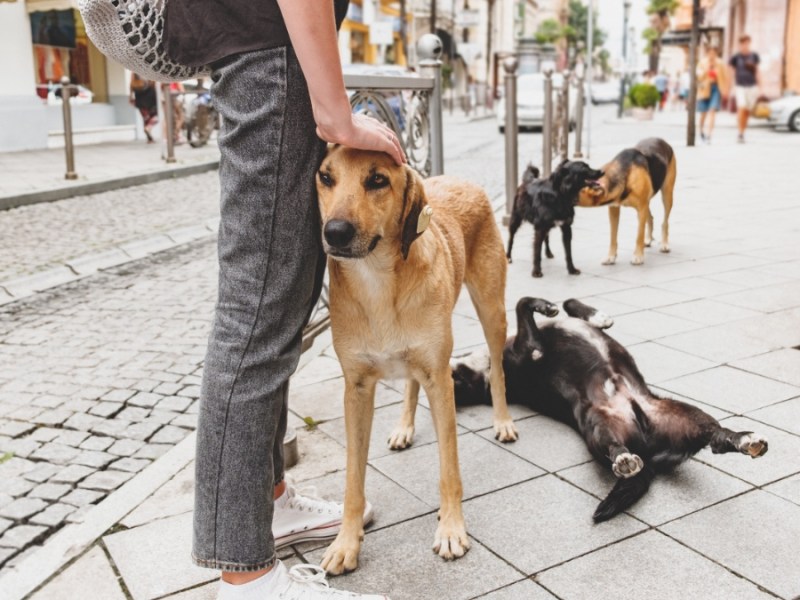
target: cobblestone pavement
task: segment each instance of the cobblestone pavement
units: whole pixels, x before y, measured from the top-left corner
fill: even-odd
[[[400,394],[392,381],[379,389],[367,488],[379,516],[367,535],[359,571],[334,583],[337,587],[391,591],[392,598],[502,598],[673,597],[676,589],[704,598],[790,598],[800,594],[792,557],[800,553],[800,352],[792,348],[800,344],[800,214],[787,170],[800,145],[800,136],[763,131],[753,132],[751,145],[735,146],[733,130],[720,129],[714,147],[682,148],[680,129],[648,124],[647,135],[663,134],[677,145],[679,172],[670,256],[648,251],[644,268],[627,265],[634,235],[634,214],[622,213],[619,265],[600,267],[607,243],[607,219],[603,211],[579,211],[573,250],[582,276],[567,277],[557,242],[542,281],[530,279],[530,227],[521,230],[506,296],[509,308],[523,293],[559,301],[575,295],[611,313],[617,321],[611,333],[631,350],[649,381],[667,393],[695,403],[735,428],[759,430],[770,438],[770,452],[758,461],[703,452],[672,477],[658,479],[648,497],[627,514],[595,528],[588,517],[611,481],[591,461],[572,431],[516,407],[521,439],[511,446],[494,445],[483,407],[459,411],[460,454],[472,551],[463,560],[444,564],[429,551],[437,504],[434,435],[424,399],[421,403],[414,448],[393,454],[382,444],[399,412]],[[214,297],[214,243],[207,239],[0,307],[0,452],[10,452],[0,468],[0,558],[8,569],[33,552],[62,524],[73,520],[193,429],[199,376]],[[188,561],[192,470],[188,467],[34,599],[67,597],[89,574],[98,580],[96,598],[123,598],[118,575],[132,598],[212,599],[214,572],[192,568]],[[301,458],[294,478],[313,482],[325,496],[341,497],[344,465],[341,373],[330,349],[297,373],[291,395],[292,425],[309,416],[321,424],[315,431],[299,430]],[[502,140],[491,121],[463,125],[448,140],[448,172],[482,181],[494,196],[502,190]],[[594,163],[641,136],[643,125],[600,125]],[[475,315],[462,298],[454,322],[457,353],[483,343]],[[319,561],[321,543],[287,549],[287,562]],[[535,155],[540,136],[522,136],[521,162]],[[759,551],[741,552],[742,543]]]

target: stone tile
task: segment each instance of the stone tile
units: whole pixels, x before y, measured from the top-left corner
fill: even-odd
[[[93,504],[105,495],[104,493],[85,489],[75,489],[67,495],[61,498],[61,502],[64,503],[70,504],[77,507],[82,507]]]
[[[38,498],[50,501],[56,501],[71,490],[71,486],[66,484],[48,483],[44,483],[39,485],[29,492],[27,497],[32,498]]]
[[[621,600],[673,600],[679,590],[691,590],[692,598],[766,600],[772,596],[761,591],[754,585],[656,531],[650,531],[601,549],[540,574],[536,577],[540,583],[561,598],[613,598]]]
[[[196,399],[200,397],[200,385],[189,385],[178,392],[177,395],[184,396],[191,398]]]
[[[104,436],[95,436],[93,435],[80,445],[80,449],[95,451],[104,451],[115,442],[115,438]]]
[[[517,426],[520,436],[516,442],[508,444],[495,441],[493,428],[480,433],[481,436],[507,451],[524,459],[547,471],[553,472],[591,460],[592,458],[579,434],[567,425],[544,416],[538,416],[518,421]]]
[[[800,306],[800,280],[772,285],[763,285],[749,290],[739,291],[729,294],[717,296],[716,300],[743,307],[764,312],[771,312]]]
[[[32,543],[43,534],[47,531],[46,527],[35,525],[18,525],[7,530],[0,539],[0,547],[8,547],[16,549],[21,549]]]
[[[105,420],[100,417],[92,415],[80,413],[75,413],[63,424],[67,427],[83,431],[90,431]]]
[[[4,565],[7,560],[10,564],[11,560],[10,559],[17,553],[17,549],[10,548],[0,547],[0,566]]]
[[[13,523],[10,519],[0,518],[0,535],[2,535]]]
[[[677,333],[697,329],[703,326],[695,322],[650,310],[645,310],[620,316],[615,319],[614,332],[620,331],[647,340],[662,338]]]
[[[24,474],[32,470],[37,467],[37,463],[23,458],[15,457],[11,457],[11,458],[0,463],[0,477],[5,478],[9,478]]]
[[[53,441],[56,443],[74,447],[78,447],[86,439],[91,435],[83,431],[77,431],[65,430]]]
[[[169,425],[166,425],[159,430],[149,441],[153,443],[165,443],[176,444],[189,434],[189,430]]]
[[[507,586],[480,597],[483,600],[554,600],[556,597],[530,579],[526,579],[509,586]]]
[[[81,453],[73,447],[51,442],[46,444],[33,453],[32,457],[39,460],[47,461],[54,464],[63,465],[68,463]]]
[[[133,473],[118,471],[109,471],[96,472],[78,484],[80,488],[109,492],[119,487],[134,475]]]
[[[597,296],[600,300],[606,299],[611,301],[620,302],[643,309],[652,309],[686,302],[691,297],[681,293],[668,291],[647,286],[634,288],[610,293]]]
[[[402,412],[403,404],[394,404],[376,409],[374,414],[370,444],[369,456],[371,459],[391,454],[395,452],[389,448],[387,441]],[[436,441],[436,435],[430,411],[423,406],[418,406],[415,422],[415,435],[412,447],[425,445]],[[319,428],[343,446],[346,446],[346,438],[344,422],[344,417],[321,424]],[[465,432],[462,428],[458,432]]]
[[[68,523],[78,524],[84,522],[86,517],[89,512],[94,509],[94,505],[89,504],[79,507],[65,518]]]
[[[132,424],[128,426],[120,433],[120,437],[143,441],[151,437],[156,431],[162,427],[161,423],[149,421],[142,421],[144,422]]]
[[[721,366],[667,381],[661,382],[660,387],[724,409],[734,413],[741,414],[800,395],[799,388],[726,366]]]
[[[64,408],[56,408],[40,413],[34,420],[35,423],[48,426],[66,424],[74,416],[73,412]]]
[[[105,452],[83,450],[71,462],[74,464],[82,465],[92,467],[99,469],[104,467],[114,460],[114,456]]]
[[[0,508],[2,508],[6,506],[14,501],[14,498],[9,494],[2,492],[0,492]]]
[[[430,551],[437,523],[435,515],[428,515],[368,534],[361,548],[358,569],[352,573],[332,580],[332,588],[388,594],[393,600],[418,600],[422,598],[445,598],[449,600],[470,599],[520,579],[520,574],[472,538],[472,548],[464,557],[452,562],[444,561]],[[320,549],[305,557],[312,563],[319,563],[324,550]]]
[[[136,452],[133,456],[133,458],[141,458],[153,460],[157,459],[174,446],[167,444],[148,444]]]
[[[194,462],[183,469],[134,510],[123,518],[121,523],[130,528],[139,526],[155,520],[189,512],[193,510],[194,494]]]
[[[778,348],[775,344],[738,331],[729,324],[724,324],[664,337],[658,340],[660,344],[719,363],[725,363],[738,359],[766,352]]]
[[[61,434],[64,430],[46,427],[38,427],[29,437],[33,440],[39,442],[48,442],[52,441]]]
[[[797,576],[796,558],[800,553],[800,507],[761,490],[757,490],[727,501],[661,527],[664,532],[694,549],[698,552],[732,570],[767,590],[784,598],[791,598],[800,594],[800,580]],[[755,551],[743,552],[739,544],[731,543],[731,523],[735,523],[735,538],[747,542]]]
[[[180,427],[190,429],[195,429],[197,426],[197,414],[180,414],[169,422],[171,424]],[[297,417],[292,414],[291,416],[297,419]]]
[[[95,546],[83,556],[47,584],[40,590],[31,596],[31,600],[63,600],[73,597],[77,590],[81,590],[80,595],[83,600],[125,600],[125,596],[120,586],[117,578],[103,550],[99,546]]]
[[[15,520],[22,520],[35,514],[48,506],[48,503],[40,499],[26,497],[18,499],[0,509],[0,516]]]
[[[214,582],[196,587],[189,590],[172,595],[166,597],[164,600],[217,600],[218,583]]]
[[[146,444],[144,442],[137,440],[124,439],[116,441],[108,450],[108,453],[116,456],[120,456],[124,457],[132,455]]]
[[[484,544],[504,559],[525,573],[532,574],[638,532],[647,526],[626,515],[620,515],[614,519],[597,525],[593,524],[591,517],[597,503],[597,499],[550,474],[466,502],[464,507],[469,531]]]
[[[685,515],[753,488],[748,484],[697,461],[689,460],[670,473],[657,476],[646,495],[627,512],[651,525],[658,525]],[[593,461],[559,472],[560,476],[599,499],[605,498],[615,484],[617,480],[608,468]]]
[[[343,403],[344,391],[344,378],[339,378],[308,385],[295,389],[290,387],[289,400],[289,409],[301,418],[312,417],[317,423],[343,417],[344,413]],[[376,389],[375,400],[375,408],[402,401],[402,395],[398,392],[389,388],[384,383],[379,383]]]
[[[153,408],[163,397],[162,395],[158,394],[143,392],[139,392],[128,400],[128,405],[145,408]]]
[[[60,472],[62,468],[58,466],[47,463],[41,463],[34,469],[24,474],[24,478],[37,483],[41,483],[48,480],[54,475]]]
[[[110,468],[133,473],[139,472],[151,463],[151,461],[143,459],[125,458],[121,458],[110,465]]]
[[[18,438],[14,439],[10,438],[4,438],[4,441],[0,442],[0,454],[9,453],[17,457],[26,458],[30,456],[41,447],[40,443],[34,441],[29,438]]]
[[[21,436],[35,429],[35,425],[18,421],[6,421],[0,425],[0,435],[4,435],[12,438]]]
[[[63,523],[67,516],[75,511],[77,507],[67,504],[57,503],[49,506],[48,508],[32,517],[30,522],[48,527],[55,527]]]
[[[725,472],[758,486],[773,482],[793,474],[800,472],[800,438],[782,431],[744,417],[732,417],[720,421],[723,426],[735,431],[752,431],[765,436],[769,442],[768,452],[757,460],[738,453],[714,454],[708,449],[702,450],[695,458]]]
[[[118,416],[121,419],[134,422],[140,422],[146,419],[150,413],[151,409],[131,406],[121,411]]]
[[[800,474],[798,474],[779,481],[763,488],[774,494],[792,502],[800,506]]]
[[[102,437],[107,437],[118,438],[122,437],[128,432],[132,425],[128,420],[122,419],[118,415],[113,419],[104,420],[96,425],[91,430],[92,433]]]
[[[297,483],[327,474],[343,470],[346,463],[345,448],[319,429],[310,430],[304,428],[297,430],[298,447],[300,454],[298,463],[287,471]]]
[[[103,540],[120,574],[124,580],[133,600],[149,600],[180,591],[195,585],[214,580],[219,576],[216,571],[197,567],[192,564],[190,556],[192,529],[192,515],[188,513],[183,515],[162,519],[152,523],[103,537]]]
[[[537,467],[519,458],[475,434],[468,433],[458,437],[459,459],[465,499],[479,495],[541,475],[543,471]],[[370,461],[373,466],[432,507],[439,507],[439,470],[432,465],[438,465],[438,446],[434,443]],[[430,465],[430,468],[420,469],[420,465]],[[504,464],[502,469],[496,468],[499,463]]]
[[[800,436],[800,398],[796,398],[791,400],[785,401],[748,413],[747,416],[757,421],[769,424],[779,429],[785,430]]]
[[[294,374],[291,379],[290,386],[293,388],[299,388],[303,386],[341,377],[343,376],[341,365],[337,359],[322,355],[316,358]]]
[[[456,412],[456,420],[458,425],[468,430],[476,432],[484,430],[488,428],[493,428],[493,413],[491,405],[475,405],[473,406],[467,406],[457,407]],[[538,414],[524,406],[516,404],[512,404],[508,406],[509,412],[515,422]]]
[[[708,325],[715,325],[732,321],[758,316],[763,313],[711,299],[700,299],[696,300],[659,308],[659,312],[687,319]]]
[[[793,348],[784,348],[775,351],[731,362],[732,366],[770,378],[794,385],[800,388],[800,351]]]
[[[656,342],[645,342],[626,348],[635,360],[640,371],[648,382],[656,383],[714,367],[717,363],[664,346]]]
[[[800,308],[794,308],[730,324],[730,326],[742,334],[758,340],[762,340],[770,345],[770,349],[789,348],[796,348],[800,343]]]
[[[183,411],[192,403],[192,399],[182,396],[165,396],[157,405],[157,409],[179,412]]]
[[[117,403],[121,403],[124,402],[133,396],[136,392],[132,390],[126,389],[113,389],[108,392],[101,397],[101,400],[104,400]]]
[[[105,418],[111,417],[120,411],[120,404],[113,402],[100,402],[89,410],[90,414]]]
[[[14,477],[12,478],[3,480],[3,491],[4,493],[13,497],[18,497],[28,493],[36,484],[21,477]]]

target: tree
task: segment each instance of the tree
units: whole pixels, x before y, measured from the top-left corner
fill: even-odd
[[[670,18],[675,12],[680,5],[680,0],[649,0],[649,4],[646,10],[650,17],[650,26],[642,32],[642,36],[647,42],[645,49],[645,53],[649,55],[649,70],[654,73],[658,71],[660,55],[662,47],[662,38],[664,34],[670,27]]]
[[[541,22],[534,36],[537,43],[542,44],[553,44],[563,37],[563,26],[555,19],[548,19]]]
[[[588,8],[579,0],[570,0],[569,5],[567,23],[563,25],[555,19],[548,19],[541,22],[535,34],[535,38],[538,43],[555,43],[562,40],[566,41],[568,61],[572,69],[579,54],[585,51],[587,44]],[[594,11],[593,47],[596,51],[605,43],[606,33],[597,26],[597,11]],[[595,64],[598,60],[597,54],[594,59]]]

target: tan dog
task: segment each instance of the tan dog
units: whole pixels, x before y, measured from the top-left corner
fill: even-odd
[[[605,175],[591,185],[581,189],[578,206],[609,206],[610,232],[610,246],[608,255],[602,264],[611,265],[616,262],[618,231],[621,205],[636,208],[638,215],[638,230],[632,264],[639,265],[644,264],[644,248],[651,246],[653,239],[653,217],[649,207],[651,199],[660,189],[664,208],[664,218],[660,251],[669,253],[669,217],[673,203],[673,193],[676,177],[676,162],[674,152],[670,145],[660,138],[651,138],[640,141],[635,147],[622,151],[609,163],[602,168]]]
[[[502,354],[507,330],[504,298],[506,263],[501,237],[487,196],[480,187],[448,177],[436,177],[423,182],[412,169],[396,165],[388,155],[333,146],[318,172],[318,189],[325,251],[329,254],[331,320],[334,346],[344,372],[347,467],[343,523],[340,532],[325,554],[321,565],[332,575],[355,569],[363,534],[364,488],[376,384],[380,378],[407,378],[403,415],[390,440],[396,450],[410,445],[414,429],[414,416],[420,384],[428,397],[439,443],[441,505],[433,549],[445,560],[460,557],[470,548],[462,511],[462,486],[458,462],[454,386],[449,363],[453,344],[451,316],[463,282],[466,286],[479,316],[490,350],[492,395],[496,436],[503,441],[513,441],[518,436],[506,404]]]

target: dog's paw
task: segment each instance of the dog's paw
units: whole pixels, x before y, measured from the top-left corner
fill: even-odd
[[[766,453],[768,449],[768,442],[765,437],[755,433],[747,432],[739,438],[737,445],[739,451],[754,458],[760,457]]]
[[[552,259],[554,258],[554,254],[550,251],[546,251],[545,255],[548,259]]]
[[[404,450],[412,445],[414,433],[415,429],[413,425],[397,425],[392,431],[388,440],[389,447],[393,450]]]
[[[543,357],[543,353],[542,351],[538,349],[534,349],[531,353],[531,358],[533,361],[537,361],[541,359]]]
[[[645,241],[645,247],[651,247],[654,240],[652,239],[654,238],[650,238]]]
[[[603,260],[601,264],[606,266],[613,265],[616,263],[616,259],[617,259],[616,255],[610,255],[604,260]]]
[[[340,575],[355,570],[358,565],[358,557],[360,549],[360,541],[358,538],[354,539],[341,539],[341,534],[331,544],[326,550],[320,565],[330,575]],[[361,536],[363,539],[363,532]]]
[[[580,270],[576,268],[571,268],[573,269],[568,269],[568,273],[571,275],[580,275],[581,273],[581,271]]]
[[[640,472],[644,465],[642,460],[638,455],[629,453],[621,453],[617,457],[612,465],[612,469],[615,475],[619,478],[628,478],[632,477]]]
[[[507,260],[508,264],[512,264],[513,260],[512,262],[512,258],[511,256],[507,256]]]
[[[662,243],[660,246],[660,252],[663,253],[669,253],[670,251],[670,247],[668,243]]]
[[[495,420],[494,423],[495,439],[504,443],[515,442],[518,438],[518,432],[512,419],[508,418],[509,419]]]
[[[634,255],[631,260],[631,264],[636,266],[643,265],[644,263],[644,256],[642,255]]]
[[[532,277],[537,278],[541,278],[543,275],[542,271],[538,270],[533,270],[532,273]]]
[[[452,560],[462,557],[470,549],[470,545],[463,519],[459,521],[452,519],[450,522],[440,521],[436,531],[434,544],[432,550],[445,560]]]
[[[588,322],[592,325],[598,328],[603,329],[607,329],[613,326],[614,322],[612,318],[604,313],[597,310],[593,315],[589,317]]]

